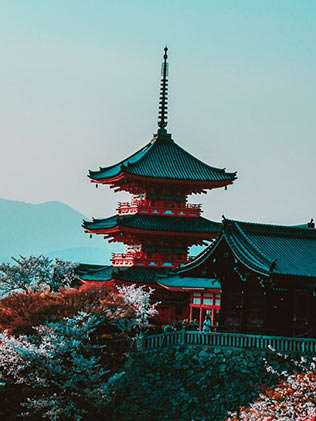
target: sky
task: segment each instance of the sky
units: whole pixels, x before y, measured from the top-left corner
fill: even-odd
[[[211,165],[238,172],[238,180],[225,191],[221,189],[211,191],[206,195],[191,196],[191,203],[203,203],[205,217],[220,221],[222,214],[233,219],[282,224],[301,224],[316,216],[315,173],[316,139],[316,50],[316,2],[312,0],[197,0],[89,0],[34,0],[22,1],[0,0],[0,116],[0,197],[34,203],[49,201],[62,201],[90,217],[108,217],[115,212],[117,202],[128,199],[125,193],[114,194],[107,186],[96,190],[87,177],[88,170],[111,165],[130,155],[148,142],[156,131],[162,49],[167,44],[169,48],[169,130],[178,144],[198,158]]]

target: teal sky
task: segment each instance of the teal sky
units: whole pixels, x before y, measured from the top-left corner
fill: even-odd
[[[1,123],[0,128],[1,153],[0,158],[0,197],[36,203],[52,200],[62,201],[90,216],[110,216],[115,210],[117,201],[127,199],[125,195],[115,194],[107,188],[95,190],[86,177],[87,170],[110,165],[132,153],[149,141],[156,128],[161,56],[165,43],[169,48],[170,86],[169,129],[177,143],[202,160],[212,165],[238,171],[239,179],[226,191],[210,191],[207,196],[191,197],[193,203],[203,203],[206,217],[220,220],[222,213],[231,218],[289,224],[303,223],[316,214],[315,175],[316,137],[316,24],[316,2],[312,0],[190,1],[186,0],[108,1],[49,0],[8,1],[0,0],[0,81],[1,85],[0,106]]]

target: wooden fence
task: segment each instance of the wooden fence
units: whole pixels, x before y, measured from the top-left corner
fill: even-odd
[[[176,345],[196,345],[212,347],[263,350],[271,349],[285,353],[316,354],[316,339],[308,338],[295,338],[276,336],[267,336],[232,333],[206,333],[198,331],[186,331],[182,330],[169,333],[146,336],[140,339],[140,347],[145,350],[149,350],[164,347]]]

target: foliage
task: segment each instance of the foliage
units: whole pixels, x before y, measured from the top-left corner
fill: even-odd
[[[12,258],[15,264],[6,263],[0,264],[0,296],[4,297],[14,292],[23,292],[27,293],[34,292],[46,292],[53,291],[57,292],[62,287],[69,287],[75,278],[74,269],[76,264],[57,259],[55,260],[41,255],[37,257],[32,256],[27,258],[22,256],[18,258]]]
[[[8,330],[9,333],[28,333],[32,332],[32,327],[42,324],[46,321],[52,321],[57,319],[60,312],[60,299],[56,294],[48,293],[45,294],[37,292],[32,293],[13,293],[4,298],[0,299],[0,330]]]
[[[146,325],[148,321],[156,312],[155,308],[157,304],[150,304],[152,291],[147,291],[142,287],[137,287],[133,285],[122,287],[119,293],[110,288],[103,287],[83,287],[79,289],[63,289],[56,293],[49,292],[45,293],[40,292],[18,293],[14,293],[4,298],[0,299],[0,329],[5,330],[15,334],[28,333],[32,332],[32,327],[41,325],[47,321],[55,321],[60,320],[65,317],[72,317],[79,312],[86,312],[92,314],[103,314],[107,320],[113,324],[113,321],[121,331],[128,332],[132,330],[135,325]]]
[[[110,370],[105,370],[101,355],[102,345],[92,345],[91,340],[93,333],[102,322],[102,318],[82,313],[74,317],[35,328],[35,335],[11,337],[6,333],[0,334],[1,345],[0,350],[0,366],[4,373],[18,384],[24,384],[32,389],[32,394],[24,404],[26,409],[24,415],[36,414],[53,420],[66,419],[81,420],[88,416],[97,416],[106,406],[111,394],[111,388],[114,380],[110,375]]]
[[[296,361],[290,359],[284,360],[274,353],[267,352],[266,356],[258,351],[233,350],[216,348],[180,347],[164,348],[156,351],[139,354],[128,360],[124,368],[126,374],[120,378],[116,386],[116,392],[111,403],[114,420],[126,421],[132,419],[140,421],[153,420],[182,420],[210,421],[227,419],[228,411],[234,412],[241,406],[245,407],[257,400],[261,390],[274,389],[279,381],[279,373],[284,372],[292,373],[298,369]],[[267,364],[271,367],[272,371],[267,371]],[[261,421],[256,417],[251,420]]]
[[[233,410],[254,400],[258,394],[257,389],[264,377],[267,384],[272,384],[277,380],[274,374],[267,375],[263,360],[255,353],[246,354],[245,352],[228,350],[224,352],[217,349],[208,349],[180,347],[161,349],[157,352],[139,354],[128,360],[123,370],[127,373],[118,381],[116,393],[113,397],[112,405],[113,419],[123,421],[133,419],[141,421],[152,420],[187,420],[206,421],[223,420],[228,410]]]
[[[120,295],[123,299],[126,304],[133,307],[135,310],[135,316],[130,322],[128,329],[136,325],[143,326],[147,325],[150,319],[154,317],[158,312],[156,308],[159,302],[152,303],[152,296],[154,289],[143,286],[138,286],[133,284],[129,285],[117,286],[117,291],[118,289]]]
[[[89,288],[61,290],[58,294],[50,292],[15,293],[1,300],[0,321],[1,327],[11,329],[0,334],[0,371],[4,377],[4,386],[0,392],[0,396],[5,401],[9,400],[13,390],[18,390],[25,407],[24,415],[25,419],[75,420],[88,419],[103,419],[107,414],[107,419],[112,419],[109,407],[115,393],[117,381],[123,376],[122,367],[130,348],[130,339],[129,335],[133,335],[135,325],[143,326],[148,323],[150,315],[155,313],[154,304],[150,304],[151,291],[147,292],[132,285],[121,289],[119,293],[107,288]]]
[[[274,388],[270,388],[264,387],[257,400],[247,408],[241,408],[238,418],[235,411],[227,421],[235,421],[239,420],[248,421],[273,421],[277,420],[288,421],[316,421],[316,357],[309,363],[303,356],[300,361],[292,360],[294,364],[300,371],[290,374],[285,370],[276,374],[283,380]],[[268,372],[273,372],[276,370],[266,362],[266,368]],[[284,356],[277,354],[285,359],[290,357]]]

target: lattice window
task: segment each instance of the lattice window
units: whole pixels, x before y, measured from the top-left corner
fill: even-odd
[[[194,292],[193,295],[193,304],[201,304],[201,300],[202,296],[201,293],[198,292]]]
[[[212,305],[213,303],[213,294],[208,293],[204,293],[203,296],[203,304],[206,305]]]

